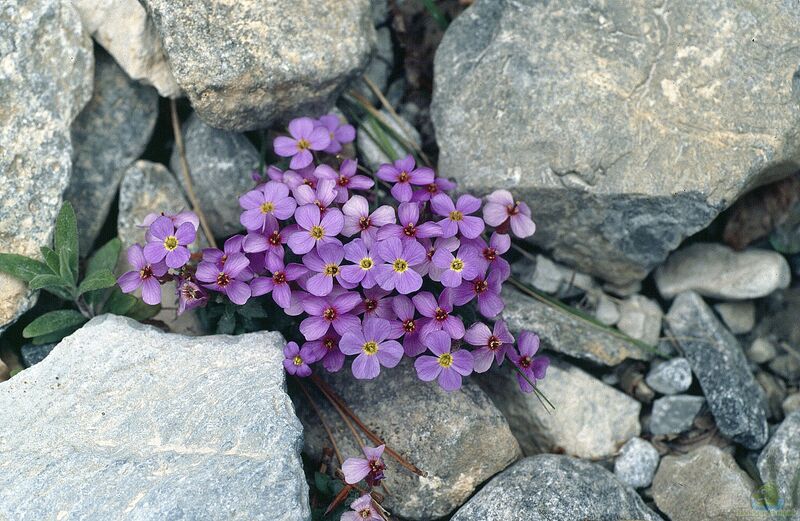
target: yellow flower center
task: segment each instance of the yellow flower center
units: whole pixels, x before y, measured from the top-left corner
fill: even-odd
[[[393,263],[392,267],[395,272],[401,273],[405,272],[408,268],[408,262],[402,259],[396,259]]]
[[[491,336],[487,344],[489,349],[492,351],[496,351],[497,350],[502,346],[502,342],[497,337],[493,336]]]
[[[463,215],[461,211],[455,210],[451,212],[450,212],[449,216],[452,221],[459,221],[463,220]]]
[[[169,236],[165,238],[164,242],[164,246],[168,251],[172,251],[176,249],[178,246],[178,239],[174,236]]]
[[[303,364],[303,359],[298,355],[296,355],[293,359],[293,363],[295,366],[299,366]]]
[[[270,213],[274,211],[275,207],[274,203],[270,202],[265,202],[260,205],[260,209],[261,213],[266,214]]]
[[[305,139],[300,139],[297,143],[297,148],[300,150],[304,150],[310,148],[310,142]]]
[[[317,225],[312,227],[309,232],[312,238],[316,240],[321,240],[324,236],[324,229],[320,226]]]
[[[360,259],[359,264],[360,268],[364,270],[368,270],[372,268],[374,265],[372,258],[367,257]]]
[[[362,347],[363,352],[370,356],[376,354],[378,351],[378,345],[376,342],[372,341],[367,341]]]
[[[339,266],[335,264],[327,264],[324,269],[324,271],[325,275],[333,277],[334,276],[338,275],[340,270]]]
[[[451,354],[449,353],[445,353],[441,355],[439,355],[438,360],[439,365],[446,368],[451,366],[453,362],[453,358]]]
[[[450,269],[453,271],[457,272],[461,272],[462,271],[464,267],[464,262],[460,259],[458,258],[454,258],[450,265]]]

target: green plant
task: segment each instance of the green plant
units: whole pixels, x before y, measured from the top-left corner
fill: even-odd
[[[112,313],[128,316],[137,320],[149,319],[159,311],[159,306],[149,306],[132,296],[123,294],[116,285],[116,279],[113,273],[120,253],[121,242],[115,237],[92,254],[80,270],[77,223],[74,210],[69,202],[65,202],[57,216],[53,247],[44,246],[40,249],[43,261],[16,254],[0,253],[0,271],[26,282],[30,290],[43,290],[68,303],[65,308],[45,313],[31,321],[23,330],[23,337],[32,339],[34,344],[57,342],[77,329],[94,316],[104,313]]]

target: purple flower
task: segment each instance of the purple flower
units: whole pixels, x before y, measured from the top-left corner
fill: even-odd
[[[312,163],[313,159],[312,150],[319,151],[326,149],[331,141],[328,130],[324,127],[315,127],[314,122],[311,118],[303,117],[292,120],[289,124],[288,128],[291,138],[283,136],[276,137],[273,143],[275,153],[282,157],[291,157],[290,168],[297,169],[305,167]]]
[[[188,279],[181,279],[175,289],[179,299],[178,316],[188,310],[204,306],[208,299],[208,294],[205,290],[195,283]]]
[[[229,256],[221,268],[214,263],[205,261],[200,263],[197,268],[196,277],[198,281],[203,282],[205,287],[225,294],[234,304],[243,305],[251,297],[251,287],[241,279],[247,272],[249,261],[243,253],[235,253]]]
[[[469,281],[474,279],[485,271],[486,267],[485,261],[478,251],[474,248],[470,246],[462,246],[455,255],[446,249],[438,249],[434,254],[432,260],[434,265],[439,268],[444,270],[441,275],[441,283],[447,287],[456,287],[462,284],[462,280]]]
[[[477,322],[468,329],[465,334],[464,340],[468,343],[479,348],[472,351],[474,362],[474,371],[478,373],[486,372],[490,367],[492,362],[496,360],[498,365],[501,365],[507,353],[512,352],[514,339],[507,327],[506,322],[502,320],[497,320],[491,332],[487,325]]]
[[[357,239],[344,245],[344,258],[355,264],[342,266],[341,271],[341,277],[350,284],[360,284],[364,289],[372,288],[376,283],[374,276],[375,270],[378,260],[376,255],[368,249],[365,243],[362,239]]]
[[[414,365],[419,378],[424,381],[431,381],[436,379],[440,387],[447,391],[453,391],[459,389],[462,383],[462,377],[470,374],[473,369],[473,355],[464,349],[451,352],[452,337],[443,331],[434,331],[424,337],[423,342],[435,356],[421,355],[415,361]]]
[[[344,249],[339,245],[332,243],[328,243],[320,246],[316,251],[312,251],[303,256],[302,260],[304,265],[311,271],[315,273],[306,282],[306,288],[312,295],[319,296],[324,296],[329,294],[333,289],[333,282],[335,278],[341,282],[341,270],[340,265],[344,257]]]
[[[220,267],[224,264],[229,256],[235,253],[242,253],[242,247],[245,241],[245,237],[241,235],[234,235],[224,242],[223,251],[216,248],[205,248],[202,252],[202,260],[216,264]]]
[[[329,332],[324,336],[317,340],[306,342],[303,346],[308,346],[313,352],[315,357],[320,361],[325,369],[330,372],[338,372],[343,366],[345,360],[345,356],[339,348],[340,336],[334,332]]]
[[[445,178],[436,178],[433,183],[426,185],[421,189],[414,191],[412,198],[412,201],[417,202],[425,202],[430,200],[431,198],[439,193],[448,192],[456,187],[457,184]]]
[[[420,289],[422,285],[422,278],[412,267],[422,263],[425,259],[425,249],[417,241],[404,241],[393,237],[377,243],[376,250],[377,254],[385,264],[379,264],[375,269],[375,279],[384,290],[396,289],[400,294],[406,294],[414,292]]]
[[[371,317],[375,317],[387,319],[394,319],[394,314],[391,305],[392,299],[385,299],[391,292],[378,287],[374,287],[369,289],[365,289],[363,297],[360,303],[354,308],[353,313],[357,315],[364,315],[364,319]],[[389,338],[397,338],[391,336]]]
[[[160,217],[166,217],[170,219],[175,227],[176,228],[187,222],[191,223],[197,231],[199,227],[199,218],[193,211],[182,211],[176,214],[160,213],[151,213],[146,216],[139,227],[148,228],[148,230],[145,235],[145,239],[148,243],[154,240],[150,234],[149,229],[153,222]]]
[[[486,223],[492,226],[507,229],[508,224],[510,224],[511,231],[517,236],[521,238],[529,237],[535,233],[536,228],[534,223],[531,218],[531,211],[527,204],[523,202],[515,201],[511,193],[506,190],[497,190],[487,196],[487,201],[484,207],[483,215]]]
[[[351,503],[350,507],[352,511],[342,514],[340,521],[383,521],[384,517],[373,507],[373,501],[370,494],[365,494],[360,497]]]
[[[249,231],[263,231],[269,221],[277,226],[277,219],[285,220],[291,217],[296,209],[297,203],[289,194],[289,189],[285,184],[274,181],[269,182],[254,190],[248,192],[239,198],[239,204],[245,210],[240,217],[241,224]]]
[[[376,487],[384,478],[385,465],[382,459],[382,455],[386,445],[380,445],[374,448],[366,446],[362,447],[365,458],[349,458],[342,463],[342,471],[345,478],[345,482],[352,485],[359,483],[363,478],[370,487]]]
[[[306,377],[311,375],[312,371],[308,365],[317,361],[316,355],[312,349],[305,345],[301,349],[296,342],[291,341],[287,344],[283,351],[285,358],[283,361],[284,368],[289,374],[301,377]]]
[[[518,344],[519,354],[512,351],[508,351],[508,356],[512,361],[522,372],[533,383],[544,378],[550,362],[546,356],[534,356],[537,352],[540,346],[539,336],[528,331],[523,331],[519,333]],[[518,373],[517,377],[520,387],[523,392],[533,392],[533,387]]]
[[[510,235],[493,232],[491,236],[488,245],[483,239],[479,237],[475,239],[462,241],[465,244],[469,244],[479,249],[489,268],[500,271],[503,275],[502,279],[505,280],[510,276],[510,264],[500,256],[509,250],[511,243]]]
[[[397,295],[392,300],[392,307],[397,319],[391,322],[391,328],[390,337],[395,338],[403,337],[403,346],[405,354],[410,357],[414,357],[425,351],[426,349],[421,340],[419,328],[414,318],[416,310],[411,299],[403,295]]]
[[[328,153],[335,154],[342,150],[342,144],[352,143],[355,138],[355,131],[354,127],[348,124],[342,124],[339,118],[336,114],[331,113],[319,118],[316,125],[326,129],[329,135],[330,143],[323,151]]]
[[[299,328],[306,340],[318,340],[327,334],[331,326],[341,335],[349,331],[360,327],[360,320],[351,312],[361,299],[359,294],[355,292],[345,292],[340,294],[321,297],[309,296],[302,301],[303,309],[310,315],[301,322]]]
[[[449,289],[445,289],[440,296],[438,301],[430,292],[422,292],[413,296],[412,300],[418,312],[424,317],[418,324],[422,337],[425,338],[429,333],[439,330],[444,330],[454,339],[459,339],[463,337],[465,331],[463,323],[459,317],[450,315],[453,309],[453,307]]]
[[[418,203],[401,203],[398,208],[398,218],[399,224],[385,224],[378,232],[377,239],[381,241],[390,237],[395,237],[405,240],[413,240],[441,236],[442,230],[438,224],[431,222],[427,222],[417,225],[420,215],[420,207]]]
[[[488,277],[481,276],[472,281],[465,281],[458,288],[454,288],[452,295],[453,303],[459,306],[463,305],[477,297],[478,309],[483,316],[487,318],[492,318],[498,315],[504,308],[504,303],[500,295],[501,287],[504,280],[503,273],[498,270],[494,270],[490,272]]]
[[[272,223],[268,222],[263,234],[258,232],[251,232],[246,235],[243,245],[243,251],[247,253],[254,253],[265,252],[265,256],[275,256],[282,259],[284,256],[284,250],[283,246],[287,241],[287,237],[299,228],[295,225],[290,225],[281,230],[277,223]]]
[[[300,229],[291,234],[288,239],[287,244],[292,251],[297,254],[304,254],[309,252],[315,245],[332,243],[341,244],[335,237],[342,229],[344,219],[340,210],[331,207],[322,217],[319,209],[316,205],[310,204],[299,207],[294,215]]]
[[[441,281],[441,277],[446,269],[438,267],[433,261],[433,255],[435,255],[437,251],[443,250],[451,253],[456,251],[460,246],[461,242],[458,237],[452,237],[446,238],[438,237],[433,243],[432,249],[429,248],[426,255],[430,260],[427,270],[430,279],[437,282]]]
[[[190,252],[186,246],[194,241],[196,236],[196,230],[192,223],[184,222],[176,230],[172,220],[165,215],[156,219],[151,225],[149,229],[151,240],[143,249],[144,257],[151,263],[157,263],[164,260],[169,268],[178,269],[187,263],[190,258]]]
[[[357,169],[357,162],[352,159],[345,159],[340,166],[338,173],[334,170],[326,165],[320,165],[316,171],[316,175],[321,179],[330,179],[335,181],[338,193],[336,198],[336,202],[343,203],[348,200],[349,193],[347,189],[358,190],[365,190],[370,188],[374,185],[374,181],[369,177],[362,175],[356,175]]]
[[[284,172],[275,166],[271,165],[267,167],[267,175],[272,181],[283,182],[283,178]]]
[[[155,305],[160,303],[161,299],[161,289],[160,284],[157,278],[165,275],[168,269],[165,263],[161,261],[155,263],[151,263],[147,261],[143,253],[142,247],[138,243],[128,247],[127,254],[128,263],[135,269],[124,274],[118,279],[118,283],[121,289],[124,293],[131,293],[142,286],[142,298],[144,302],[150,305]]]
[[[266,266],[272,276],[267,277],[259,277],[255,279],[250,283],[252,296],[259,296],[271,292],[274,302],[283,309],[287,309],[291,306],[292,294],[289,283],[306,274],[308,270],[304,265],[292,263],[285,267],[283,259],[276,256],[267,256],[266,261]]]
[[[479,210],[481,205],[480,199],[467,194],[460,196],[455,204],[447,194],[438,194],[431,199],[431,208],[436,215],[444,216],[446,218],[438,222],[442,229],[442,237],[454,237],[459,231],[464,237],[472,239],[479,236],[484,229],[484,221],[479,217],[469,215]]]
[[[392,164],[384,164],[379,167],[376,173],[377,177],[387,182],[395,183],[391,189],[391,193],[394,198],[401,202],[407,202],[411,200],[413,195],[411,185],[426,185],[434,182],[434,171],[427,167],[415,168],[415,161],[412,155],[409,155],[404,158],[397,160]]]
[[[379,318],[368,318],[363,321],[363,327],[352,328],[344,333],[340,342],[340,348],[345,355],[358,355],[352,363],[352,374],[359,379],[374,379],[380,372],[380,365],[391,369],[398,364],[403,355],[403,348],[396,340],[387,340],[390,328],[390,324],[387,320]]]
[[[286,184],[292,191],[299,186],[304,184],[310,186],[311,188],[315,188],[318,180],[316,176],[317,168],[312,164],[307,166],[296,171],[292,170],[288,170],[284,172],[282,182]]]
[[[295,188],[293,192],[298,205],[315,204],[320,210],[324,214],[327,209],[334,201],[337,194],[335,181],[327,179],[321,179],[317,184],[316,188],[313,188],[308,185],[303,184]]]
[[[354,195],[341,207],[344,215],[344,224],[341,232],[348,237],[352,236],[360,232],[360,236],[364,241],[368,247],[372,247],[376,240],[380,228],[381,230],[387,225],[394,225],[395,221],[395,214],[394,210],[391,206],[385,205],[378,208],[371,214],[369,212],[369,206],[367,200],[362,196],[358,195]]]

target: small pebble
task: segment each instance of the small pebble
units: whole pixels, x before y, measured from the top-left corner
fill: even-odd
[[[800,410],[800,392],[795,392],[797,393],[792,394],[785,398],[782,404],[782,408],[786,417],[796,411]]]
[[[691,386],[692,380],[691,366],[686,358],[675,358],[653,366],[645,378],[645,382],[653,389],[658,392],[667,395],[672,395],[684,392]]]
[[[675,434],[687,431],[691,428],[695,417],[705,403],[705,399],[700,396],[678,395],[676,396],[665,396],[654,401],[652,413],[650,420],[650,432],[655,435],[670,434]]]
[[[761,364],[771,361],[777,354],[774,344],[765,338],[759,337],[754,340],[746,352],[748,358],[754,363]]]
[[[714,308],[730,331],[735,334],[745,334],[751,331],[755,325],[756,312],[754,303],[751,301],[743,301],[739,302],[726,302],[715,305]]]
[[[659,463],[659,454],[655,448],[648,442],[639,437],[635,437],[626,442],[621,449],[621,451],[614,464],[614,474],[623,482],[635,488],[642,488],[650,485]]]

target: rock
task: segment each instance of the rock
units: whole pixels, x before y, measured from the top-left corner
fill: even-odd
[[[619,309],[616,303],[609,297],[606,294],[602,293],[597,298],[597,302],[595,307],[594,316],[603,324],[611,326],[615,324],[619,321],[620,315]]]
[[[663,312],[658,304],[652,300],[640,295],[635,295],[623,301],[620,307],[620,318],[617,324],[617,328],[633,338],[641,340],[647,344],[653,346],[657,345],[660,337]]]
[[[670,329],[681,348],[700,384],[721,433],[750,449],[759,449],[767,440],[766,414],[763,403],[764,397],[754,379],[742,350],[735,337],[726,330],[700,296],[693,292],[685,292],[676,297],[666,317]]]
[[[787,394],[786,385],[782,380],[767,372],[759,370],[755,373],[756,380],[762,389],[765,400],[768,419],[772,421],[780,421],[784,416],[782,404]]]
[[[700,396],[678,395],[673,396],[665,396],[655,400],[653,406],[649,427],[650,432],[655,435],[674,434],[685,432],[692,427],[694,419],[699,412],[705,402],[704,398]]]
[[[389,85],[389,78],[394,68],[394,50],[392,40],[392,33],[389,27],[376,28],[376,48],[363,74],[383,93],[386,93]],[[362,81],[354,81],[354,89],[359,92],[377,105],[379,100],[370,87]]]
[[[54,224],[72,168],[69,126],[91,97],[93,57],[90,37],[83,31],[79,16],[71,6],[62,0],[7,0],[0,10],[0,144],[0,232],[2,252],[40,258],[40,246],[50,244]],[[15,320],[35,303],[35,297],[20,280],[0,273],[0,330]]]
[[[71,131],[73,147],[73,170],[64,198],[72,202],[77,218],[81,254],[87,256],[105,221],[126,169],[142,154],[151,136],[158,113],[158,96],[155,90],[133,82],[108,54],[101,50],[96,54],[94,88],[93,97],[72,125]]]
[[[44,360],[50,353],[57,344],[44,344],[42,345],[26,344],[21,347],[21,358],[25,367],[30,367]]]
[[[663,297],[669,299],[684,291],[694,291],[703,296],[724,299],[749,299],[763,297],[778,289],[787,288],[791,281],[791,274],[788,263],[783,256],[773,251],[754,249],[737,252],[722,244],[710,243],[696,243],[671,255],[665,264],[656,271],[655,281],[659,291]]]
[[[553,361],[548,369],[546,378],[536,385],[552,401],[556,411],[545,410],[535,395],[521,392],[514,372],[508,367],[502,366],[477,377],[479,383],[508,420],[512,430],[526,455],[548,452],[564,453],[586,459],[599,459],[613,456],[625,442],[640,433],[639,414],[641,406],[637,401],[579,369],[564,362]]]
[[[340,372],[323,376],[356,414],[392,448],[427,473],[427,477],[419,477],[402,468],[392,457],[386,457],[386,486],[391,492],[383,505],[396,516],[411,520],[435,519],[449,514],[465,501],[481,483],[508,466],[520,456],[520,449],[505,419],[476,384],[466,379],[460,391],[446,393],[434,383],[426,384],[418,379],[411,363],[407,359],[394,369],[384,372],[374,380],[355,380],[351,374],[349,364]],[[296,408],[305,428],[306,442],[304,451],[313,461],[320,458],[324,447],[331,447],[318,418],[310,409],[304,398],[299,396]],[[340,451],[345,458],[362,454],[351,434],[327,400],[321,398],[316,401],[332,430]]]
[[[603,290],[611,294],[621,298],[628,297],[641,292],[642,288],[641,281],[634,281],[629,283],[620,285],[608,283],[603,284]]]
[[[674,358],[657,365],[654,365],[648,373],[645,379],[646,383],[657,392],[667,395],[671,395],[685,392],[691,386],[692,380],[691,366],[685,358]]]
[[[637,437],[629,440],[622,448],[614,464],[614,473],[620,481],[634,488],[641,488],[649,486],[652,480],[659,462],[659,453],[649,442]]]
[[[757,465],[762,482],[775,484],[778,488],[780,498],[784,500],[787,509],[800,505],[800,445],[798,441],[800,437],[800,412],[793,412],[786,417],[775,432],[759,456]],[[795,510],[793,520],[800,519],[800,511]]]
[[[789,383],[796,383],[800,382],[800,361],[795,354],[783,354],[776,357],[768,363],[770,370],[778,375]]]
[[[79,519],[112,519],[122,515],[134,519],[216,519],[309,520],[308,489],[300,457],[302,431],[285,390],[282,348],[285,342],[279,333],[263,332],[235,336],[210,336],[199,339],[166,334],[126,318],[106,314],[93,320],[60,343],[44,361],[0,385],[0,402],[5,413],[0,429],[0,468],[4,474],[16,476],[0,487],[0,517],[12,519],[57,519],[64,512]]]
[[[373,137],[377,135],[380,141],[383,136],[394,152],[394,157],[405,157],[408,153],[407,148],[398,142],[396,138],[379,124],[367,119],[364,124],[358,126],[356,141],[360,156],[368,168],[374,171],[382,164],[393,162],[390,158],[381,148]],[[421,146],[421,138],[419,132],[407,121],[400,116],[399,122],[383,108],[381,112],[384,122],[390,126],[396,133],[417,146]]]
[[[10,369],[6,363],[1,359],[0,360],[0,382],[8,380],[10,377]]]
[[[86,29],[99,44],[108,51],[127,74],[133,79],[155,87],[162,96],[174,98],[182,95],[180,88],[176,83],[165,57],[160,38],[142,5],[136,0],[70,0],[79,14]]]
[[[194,187],[194,191],[207,218],[213,234],[218,237],[228,237],[243,229],[239,219],[242,210],[237,199],[255,186],[250,172],[259,165],[259,153],[246,137],[242,134],[215,129],[203,123],[195,113],[183,125],[186,156]],[[186,191],[181,164],[177,149],[173,149],[169,167]]]
[[[545,256],[540,254],[535,257],[535,262],[525,259],[512,265],[513,273],[523,281],[546,293],[557,294],[562,298],[577,296],[586,291],[596,289],[597,285],[590,276],[576,271],[568,267],[554,262]]]
[[[769,7],[726,0],[711,0],[659,7],[641,0],[621,6],[589,0],[571,0],[558,6],[536,1],[477,1],[450,25],[436,53],[432,110],[440,149],[439,168],[442,175],[459,179],[461,189],[479,194],[505,187],[533,206],[537,221],[544,223],[532,240],[552,252],[556,259],[618,284],[642,278],[686,237],[707,226],[717,214],[754,185],[794,173],[800,163],[800,103],[790,80],[799,68],[793,49],[800,38],[800,11],[787,3],[772,3]],[[735,34],[752,34],[747,38],[733,38]]]
[[[774,359],[777,354],[776,348],[772,342],[765,338],[759,337],[754,340],[747,352],[747,357],[755,363],[760,364],[766,363]]]
[[[652,354],[599,327],[594,327],[583,319],[524,295],[513,289],[507,288],[501,293],[506,305],[503,314],[511,330],[516,333],[523,329],[535,331],[541,339],[543,348],[553,350],[571,356],[610,366],[619,364],[626,359],[649,360]]]
[[[303,114],[324,114],[351,79],[357,77],[366,66],[375,40],[369,0],[345,0],[321,3],[314,0],[279,0],[266,3],[255,0],[246,0],[230,3],[207,0],[199,2],[184,0],[141,0],[160,36],[174,77],[187,96],[198,115],[209,125],[226,130],[243,131],[268,127],[273,121]]]
[[[653,481],[652,494],[659,509],[669,516],[672,521],[696,521],[701,519],[711,521],[729,521],[744,516],[748,519],[768,519],[767,515],[751,508],[750,499],[754,486],[753,482],[744,471],[740,469],[731,455],[712,445],[705,445],[687,454],[679,456],[667,456],[663,458]]]
[[[728,329],[735,334],[745,334],[750,332],[755,325],[756,316],[755,304],[751,301],[743,301],[741,302],[727,302],[716,304],[714,308],[720,316]]]
[[[782,404],[782,408],[786,416],[787,416],[797,411],[800,411],[800,392],[796,392],[786,397]]]
[[[553,521],[637,519],[643,521],[657,521],[663,519],[647,507],[636,493],[599,465],[566,456],[543,454],[526,458],[493,479],[455,514],[451,521],[497,521],[504,520]]]

